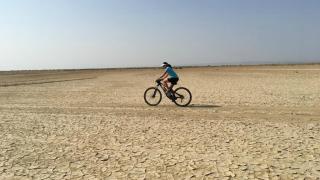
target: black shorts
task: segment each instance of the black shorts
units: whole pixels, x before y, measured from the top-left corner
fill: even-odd
[[[179,80],[179,78],[168,78],[168,80],[171,84],[176,85]]]

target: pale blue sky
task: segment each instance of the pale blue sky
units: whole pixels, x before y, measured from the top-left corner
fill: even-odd
[[[6,0],[0,0],[0,70],[25,69],[90,68],[146,66],[155,66],[161,64],[164,59],[175,65],[186,65],[266,63],[320,62],[320,0],[314,0],[120,0]]]

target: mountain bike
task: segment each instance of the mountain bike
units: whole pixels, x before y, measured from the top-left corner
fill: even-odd
[[[167,91],[164,85],[159,78],[158,80],[156,80],[157,85],[155,87],[151,87],[147,89],[146,90],[144,93],[144,99],[147,104],[151,106],[156,106],[161,102],[162,98],[162,94],[160,90],[161,88],[162,90],[166,96],[178,106],[183,107],[187,106],[191,103],[192,99],[192,95],[190,91],[187,88],[183,87],[179,87],[174,90],[173,89],[174,84],[171,85]]]

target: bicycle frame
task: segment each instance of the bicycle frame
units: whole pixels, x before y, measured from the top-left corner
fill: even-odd
[[[162,90],[169,99],[171,99],[173,97],[176,98],[176,96],[174,92],[173,91],[173,86],[175,85],[171,85],[171,87],[169,87],[169,91],[171,92],[172,97],[169,96],[168,95],[163,84],[164,83],[158,82],[157,81],[157,86],[156,86],[158,90],[160,86]],[[181,97],[181,95],[180,94],[176,94],[180,96],[177,97]],[[155,97],[155,94],[154,95]]]
[[[165,91],[166,93],[163,83],[159,82],[158,82],[156,87],[159,89],[160,86],[161,88],[165,94]]]

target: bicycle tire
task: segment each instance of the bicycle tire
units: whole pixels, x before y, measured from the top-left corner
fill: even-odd
[[[161,102],[162,98],[162,94],[160,90],[158,88],[154,87],[151,87],[147,89],[146,90],[144,93],[144,99],[147,104],[151,106],[156,106]],[[154,93],[153,96],[154,96],[158,95],[160,97],[158,97],[159,99],[154,103],[150,102],[149,98],[148,100],[149,95],[148,93]],[[153,98],[155,97],[151,97]],[[153,92],[152,91],[153,89]]]
[[[190,91],[189,89],[188,91],[188,89],[184,87],[180,87],[174,90],[174,94],[176,98],[176,99],[172,101],[178,106],[183,107],[189,106],[188,105],[191,103],[192,99],[192,95]],[[182,96],[177,92],[182,90],[185,91],[189,97],[189,101],[188,99],[187,102],[182,104],[180,102],[179,104],[179,100],[181,99],[179,96]],[[184,98],[182,97],[183,100]]]

